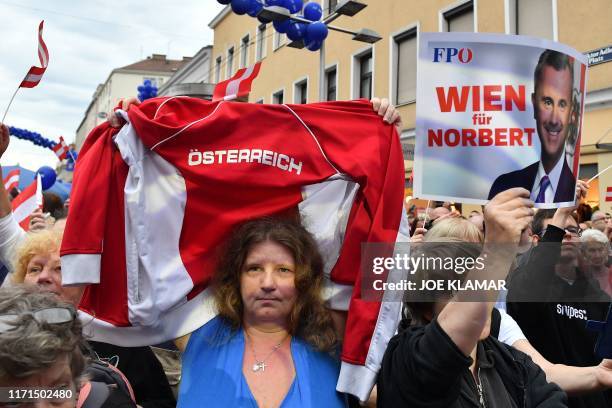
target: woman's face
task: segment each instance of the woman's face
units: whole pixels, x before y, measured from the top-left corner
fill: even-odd
[[[593,240],[589,240],[581,244],[584,256],[584,260],[587,265],[592,266],[599,267],[603,267],[608,259],[608,250],[607,245]]]
[[[70,355],[66,353],[59,356],[57,360],[48,367],[40,370],[34,374],[24,378],[14,379],[4,381],[0,378],[0,386],[9,388],[18,389],[29,387],[38,388],[53,388],[58,390],[57,395],[64,398],[40,400],[36,403],[25,403],[17,406],[47,407],[64,408],[75,407],[77,394],[70,364]]]
[[[281,325],[286,325],[290,314],[293,309],[297,295],[295,284],[295,262],[293,256],[286,247],[275,242],[266,241],[252,246],[246,257],[241,273],[240,288],[244,309],[245,318],[252,324],[275,323]]]
[[[36,285],[46,291],[52,292],[56,294],[61,298],[75,305],[78,305],[83,291],[82,287],[66,287],[62,286],[61,270],[61,266],[59,250],[36,254],[28,262],[24,279],[24,283],[29,284]]]

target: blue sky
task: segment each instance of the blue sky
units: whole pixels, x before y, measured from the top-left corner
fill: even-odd
[[[97,85],[105,80],[112,69],[138,61],[154,53],[165,54],[172,59],[179,59],[183,56],[192,56],[203,46],[212,44],[214,34],[207,25],[223,7],[214,0],[175,0],[171,1],[143,0],[102,1],[98,0],[76,1],[66,0],[0,0],[0,14],[2,21],[0,28],[0,115],[2,115],[13,93],[31,65],[38,65],[37,48],[37,28],[40,20],[45,20],[43,36],[50,53],[49,66],[42,81],[36,88],[19,90],[5,121],[9,125],[35,131],[47,138],[57,140],[61,134],[70,143],[73,139]],[[19,164],[34,171],[43,165],[55,166],[57,160],[51,150],[11,137],[11,144],[2,159],[2,165]]]

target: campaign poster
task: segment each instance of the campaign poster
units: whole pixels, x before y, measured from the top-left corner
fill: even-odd
[[[499,192],[515,187],[522,187],[530,191],[531,198],[539,209],[573,205],[575,198],[575,182],[578,176],[580,142],[584,104],[587,58],[570,47],[556,42],[524,36],[468,33],[421,33],[419,42],[417,76],[417,108],[414,184],[415,198],[484,204]]]

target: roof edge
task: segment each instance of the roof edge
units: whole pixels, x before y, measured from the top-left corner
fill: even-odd
[[[231,7],[228,5],[223,8],[223,10],[218,13],[211,21],[208,25],[209,28],[214,29],[231,11]]]

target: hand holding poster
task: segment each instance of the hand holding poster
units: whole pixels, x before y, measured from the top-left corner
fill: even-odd
[[[422,33],[419,45],[415,163],[415,196],[424,199],[484,204],[496,194],[512,187],[522,187],[530,191],[536,207],[545,208],[573,205],[578,167],[581,125],[586,77],[586,57],[563,44],[529,37],[488,34],[450,33]]]

